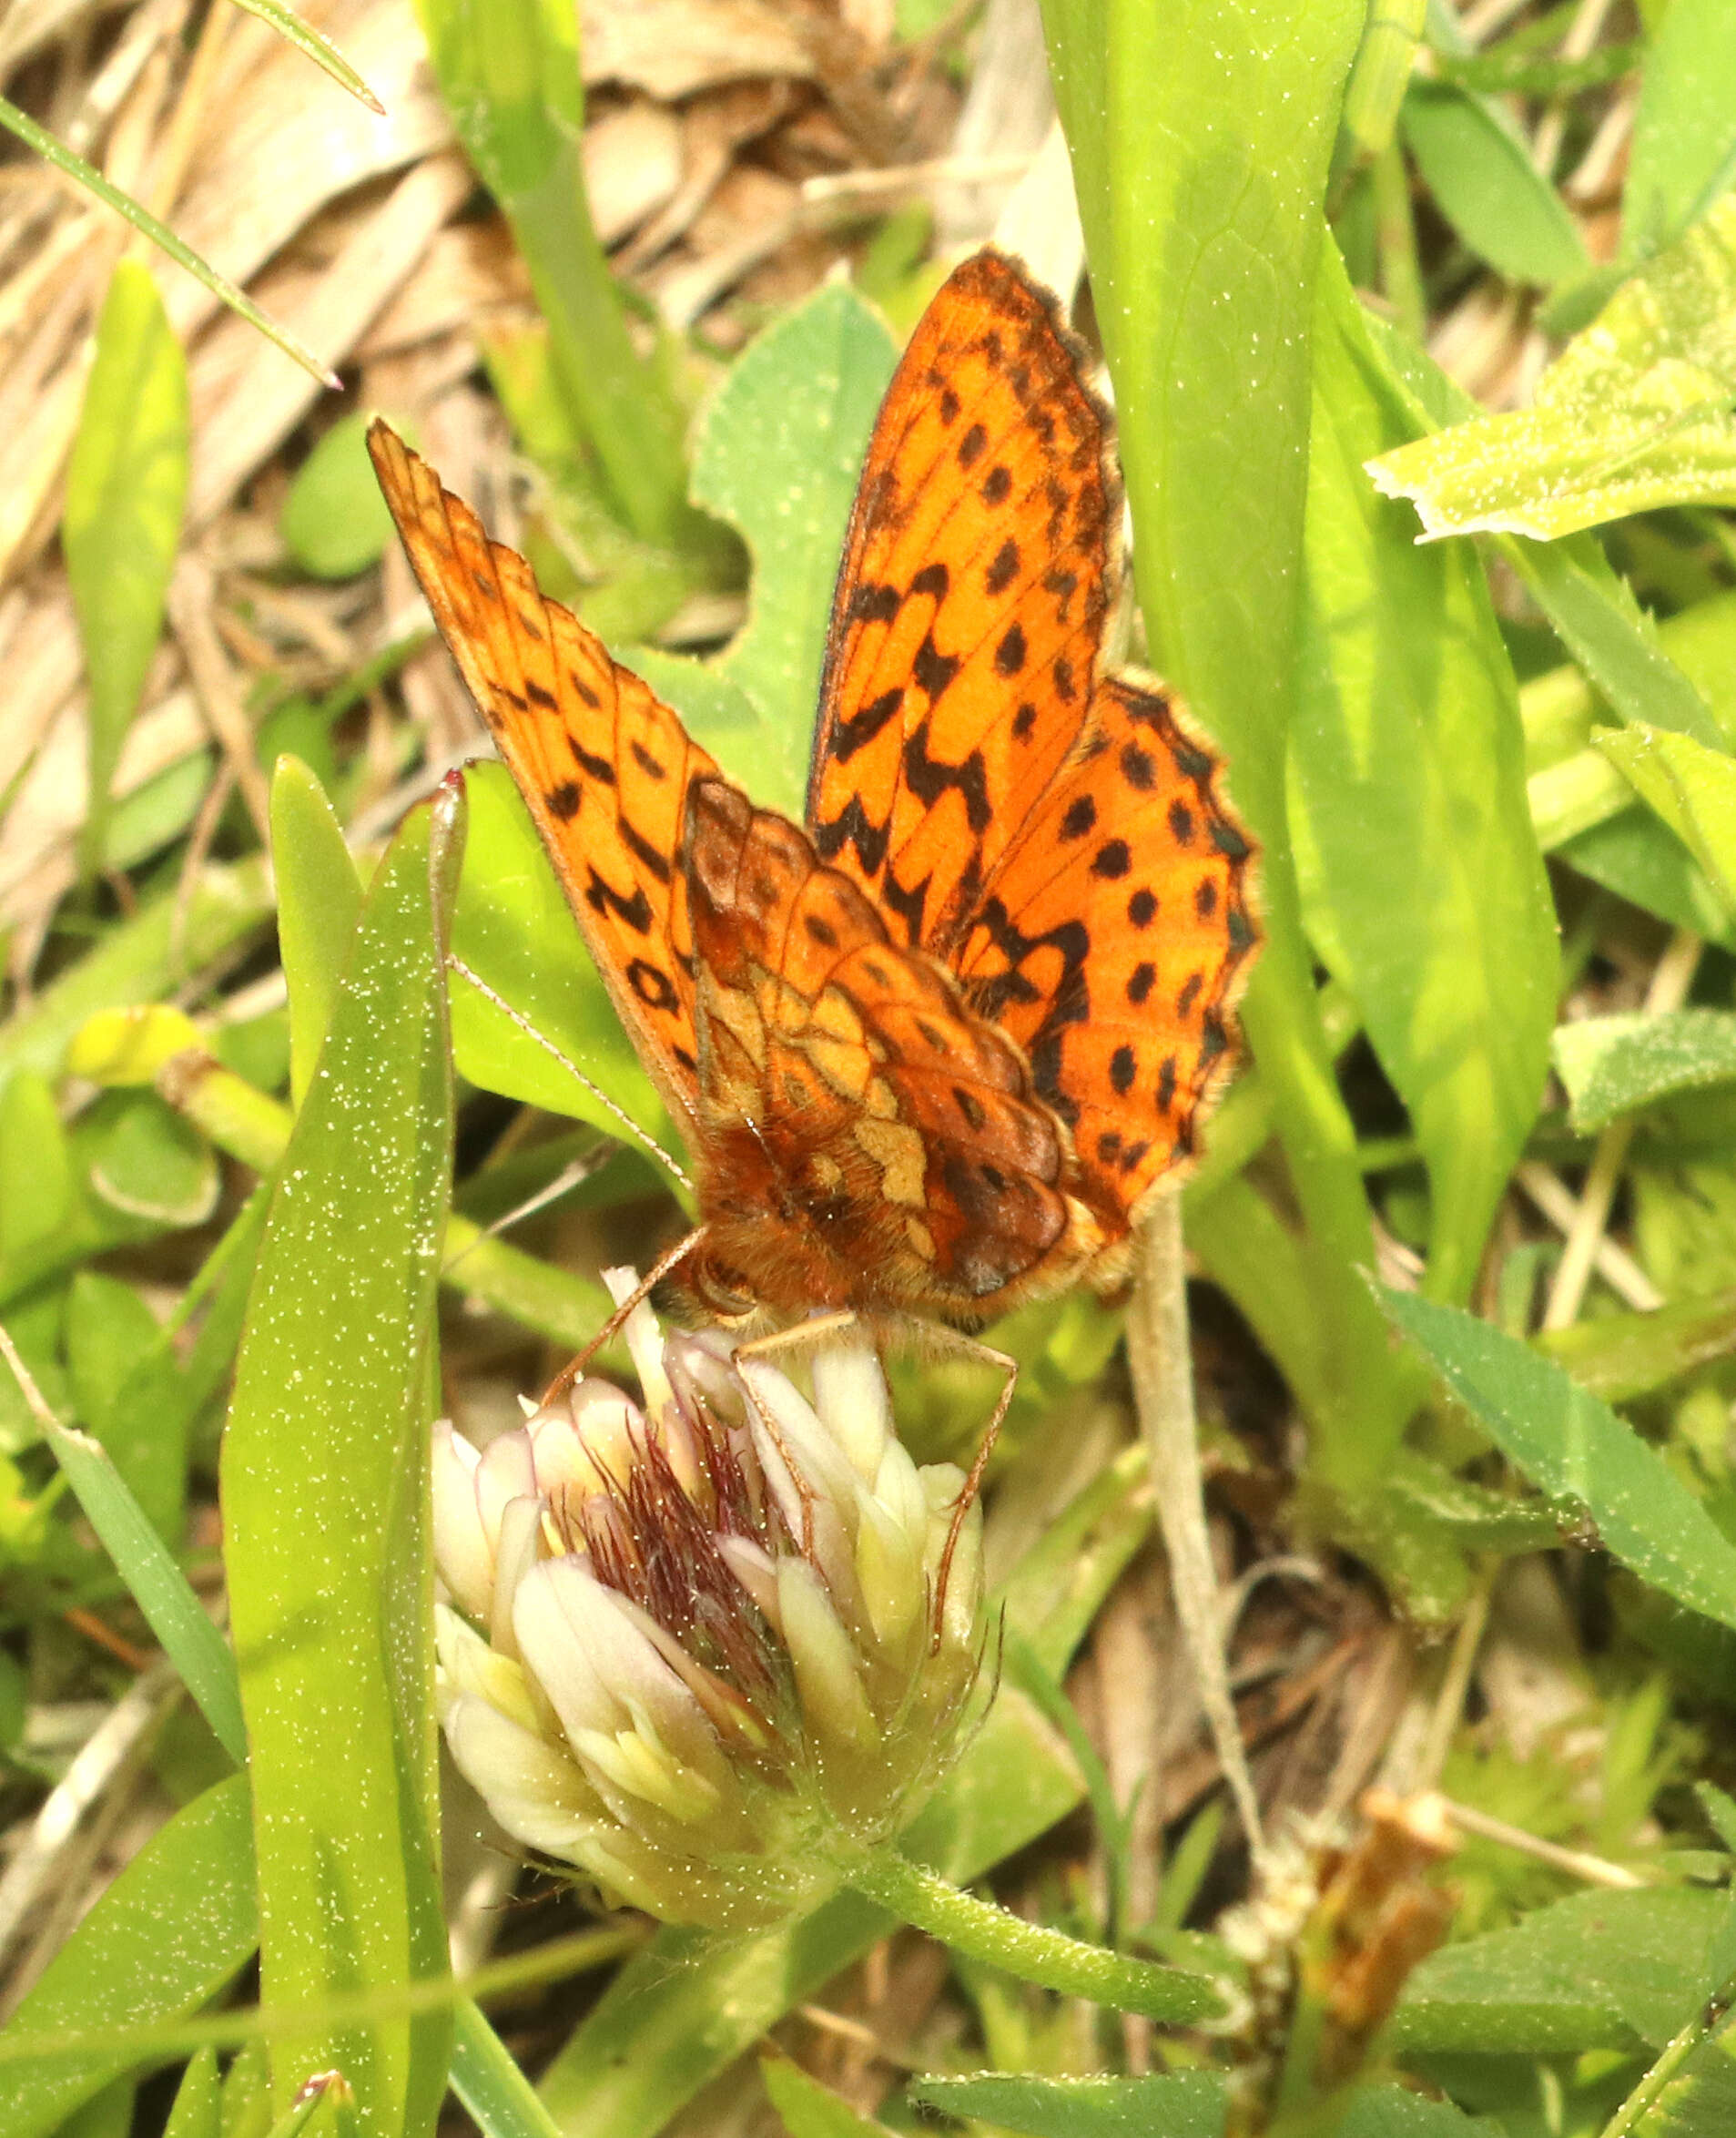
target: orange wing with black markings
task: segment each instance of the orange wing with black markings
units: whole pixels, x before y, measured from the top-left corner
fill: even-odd
[[[476,516],[383,422],[373,422],[368,442],[379,480],[432,613],[533,817],[601,976],[672,1116],[691,1124],[697,1100],[694,970],[686,883],[679,858],[688,787],[717,768],[646,684],[614,661],[600,639],[561,605],[543,597],[524,558],[489,538]]]
[[[912,336],[878,418],[849,528],[831,622],[807,796],[807,819],[820,856],[854,877],[882,909],[899,940],[945,952],[1004,850],[1068,757],[1086,717],[1105,614],[1121,494],[1105,461],[1102,412],[1081,382],[1075,351],[1049,300],[1006,258],[989,250],[968,260],[946,282]]]
[[[1080,749],[1001,857],[953,961],[968,1000],[1025,1049],[1036,1089],[1069,1127],[1081,1176],[1080,1192],[1112,1237],[1128,1229],[1150,1189],[1193,1152],[1201,1115],[1233,1064],[1231,1017],[1256,939],[1251,906],[1253,848],[1216,789],[1220,760],[1191,734],[1168,695],[1119,677],[1100,682]]]

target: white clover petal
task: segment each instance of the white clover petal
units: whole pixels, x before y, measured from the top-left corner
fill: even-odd
[[[851,1466],[810,1407],[784,1375],[759,1360],[742,1360],[740,1369],[770,1423],[753,1417],[754,1445],[786,1524],[802,1549],[808,1552],[848,1609],[854,1601],[855,1574],[849,1532],[853,1528],[860,1484]]]
[[[493,1569],[492,1551],[479,1509],[474,1480],[481,1451],[456,1431],[450,1420],[441,1420],[434,1426],[432,1461],[432,1515],[434,1553],[440,1574],[461,1608],[477,1622],[486,1622]]]
[[[726,1534],[717,1539],[719,1553],[754,1604],[767,1619],[776,1632],[782,1633],[778,1612],[776,1563],[762,1544],[749,1538]]]
[[[647,1300],[641,1300],[629,1316],[622,1330],[640,1381],[645,1411],[652,1417],[661,1416],[673,1400],[673,1393],[663,1360],[663,1339],[654,1312]],[[618,1308],[637,1289],[640,1280],[636,1271],[628,1267],[604,1269],[603,1278]]]
[[[502,1827],[522,1843],[569,1859],[580,1853],[596,1827],[603,1806],[577,1764],[558,1746],[506,1717],[485,1700],[464,1695],[453,1702],[443,1725],[455,1765],[482,1797]]]
[[[516,1656],[518,1649],[513,1628],[513,1606],[522,1579],[540,1559],[542,1526],[546,1502],[535,1496],[521,1496],[507,1502],[501,1511],[497,1537],[495,1575],[488,1621],[491,1640],[503,1653]]]
[[[726,1771],[716,1736],[695,1698],[665,1660],[636,1609],[572,1559],[544,1561],[531,1572],[521,1586],[513,1623],[523,1657],[554,1707],[571,1743],[588,1731],[612,1736],[624,1730],[645,1728],[681,1761],[719,1777]]]
[[[877,1355],[868,1341],[846,1339],[822,1347],[813,1357],[814,1410],[865,1482],[874,1480],[882,1453],[894,1433],[889,1395]]]
[[[587,1768],[622,1792],[659,1809],[685,1827],[715,1822],[725,1798],[719,1787],[674,1756],[645,1727],[617,1732],[584,1731],[573,1737],[574,1751]]]
[[[482,1453],[475,1473],[475,1493],[482,1527],[492,1553],[496,1548],[503,1509],[512,1499],[536,1494],[537,1485],[532,1445],[523,1428],[500,1434]]]
[[[878,1732],[858,1676],[857,1654],[825,1589],[810,1564],[799,1559],[784,1557],[777,1565],[780,1615],[804,1709],[810,1719],[823,1724],[830,1736],[856,1746],[872,1745]]]
[[[922,1532],[913,1535],[875,1499],[864,1503],[856,1545],[856,1570],[863,1607],[876,1640],[883,1645],[900,1650],[927,1600],[921,1549]]]

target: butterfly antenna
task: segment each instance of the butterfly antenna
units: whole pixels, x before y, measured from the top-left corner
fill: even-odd
[[[589,1341],[548,1386],[541,1400],[541,1408],[563,1398],[584,1371],[593,1357],[619,1332],[636,1308],[647,1298],[657,1285],[706,1239],[708,1227],[696,1227],[665,1252]]]
[[[480,1230],[472,1240],[442,1267],[448,1276],[477,1247],[553,1202],[597,1172],[612,1154],[613,1146],[605,1144],[603,1147],[568,1164],[537,1193],[526,1198]]]
[[[678,1162],[601,1088],[573,1064],[542,1032],[454,954],[448,952],[445,963],[534,1042],[579,1083],[621,1124],[630,1136],[657,1159],[677,1183],[691,1195],[694,1182]]]

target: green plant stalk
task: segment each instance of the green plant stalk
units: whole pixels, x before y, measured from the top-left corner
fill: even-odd
[[[474,166],[509,219],[547,327],[556,375],[574,423],[597,457],[616,517],[642,539],[673,548],[693,531],[680,423],[652,370],[638,357],[589,211],[581,158],[584,105],[574,0],[417,0],[417,11],[444,101]]]
[[[1402,151],[1390,138],[1372,165],[1377,237],[1383,287],[1399,324],[1416,341],[1422,341],[1426,323],[1426,308],[1419,266],[1408,176]]]
[[[483,1302],[558,1343],[577,1349],[589,1340],[614,1308],[603,1286],[560,1270],[487,1234],[482,1227],[453,1212],[446,1223],[442,1280],[451,1288]],[[288,1145],[294,1118],[289,1109],[199,1051],[176,1055],[156,1080],[160,1094],[226,1154],[264,1176],[274,1172]]]
[[[1736,1977],[1727,1980],[1670,2039],[1605,2127],[1600,2138],[1665,2138],[1670,2119],[1657,2116],[1670,2086],[1681,2075],[1690,2057],[1702,2045],[1715,2038],[1727,2053],[1736,2054],[1722,2035],[1714,2037],[1713,2030],[1726,2024],[1736,1993]]]
[[[866,1853],[846,1872],[847,1886],[958,1951],[1016,1978],[1103,2005],[1173,2023],[1194,2022],[1222,2009],[1213,1986],[1199,1976],[1124,1958],[1103,1948],[1090,1946],[970,1895],[891,1849]]]
[[[1302,12],[1269,0],[1229,13],[1200,0],[1156,12],[1139,0],[1045,0],[1044,19],[1117,401],[1122,463],[1138,535],[1135,579],[1156,657],[1226,748],[1236,800],[1263,847],[1264,944],[1243,1016],[1313,1244],[1314,1285],[1331,1391],[1313,1442],[1316,1479],[1339,1492],[1366,1489],[1379,1475],[1414,1405],[1417,1377],[1396,1360],[1355,1271],[1373,1265],[1373,1235],[1351,1121],[1340,1096],[1319,1014],[1287,831],[1284,758],[1294,693],[1306,480],[1313,293],[1325,179],[1341,92],[1364,19],[1354,0],[1316,0]]]

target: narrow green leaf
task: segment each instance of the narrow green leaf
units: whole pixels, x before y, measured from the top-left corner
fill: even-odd
[[[104,1448],[143,1513],[167,1542],[178,1544],[181,1532],[187,1454],[185,1415],[174,1400],[175,1361],[158,1349],[157,1318],[131,1285],[86,1268],[76,1272],[66,1300],[66,1345],[72,1386],[80,1418]],[[133,1369],[142,1356],[155,1360],[154,1385],[136,1380]]]
[[[1727,326],[1736,298],[1736,196],[1725,196],[1678,241],[1636,272],[1540,377],[1530,410],[1480,418],[1382,455],[1368,469],[1384,494],[1413,500],[1428,536],[1487,530],[1548,538],[1664,504],[1722,504],[1736,499],[1736,361]]]
[[[1616,765],[1650,808],[1685,844],[1731,913],[1736,913],[1736,758],[1685,737],[1632,722],[1621,731],[1596,736],[1596,746]]]
[[[1554,905],[1529,815],[1516,684],[1477,557],[1462,548],[1420,549],[1410,537],[1406,513],[1376,499],[1361,470],[1371,455],[1411,432],[1406,411],[1384,392],[1361,333],[1362,314],[1334,247],[1326,248],[1320,270],[1301,694],[1292,748],[1292,828],[1310,934],[1328,967],[1356,1002],[1381,1064],[1411,1114],[1428,1169],[1432,1194],[1426,1285],[1432,1297],[1467,1298],[1491,1217],[1540,1104],[1558,991]]]
[[[199,2050],[189,2061],[179,2083],[164,2133],[164,2138],[223,2138],[220,2084],[215,2048],[208,2046]]]
[[[760,2059],[760,2071],[768,2099],[791,2138],[893,2138],[886,2124],[859,2114],[841,2099],[786,2058],[766,2056]]]
[[[111,2039],[129,2030],[189,2018],[222,1990],[246,1963],[258,1939],[249,1792],[245,1777],[237,1776],[211,1788],[168,1821],[111,1884],[82,1920],[0,2032],[0,2138],[43,2138],[118,2075],[137,2068],[137,2051]]]
[[[1030,2138],[1223,2138],[1228,2104],[1225,2080],[1217,2073],[1199,2072],[1137,2077],[1051,2078],[1021,2073],[988,2073],[961,2077],[923,2077],[913,2082],[909,2090],[916,2100],[949,2117],[981,2119],[1009,2132],[1030,2134]]]
[[[1415,79],[1410,85],[1401,119],[1404,138],[1441,212],[1471,250],[1512,281],[1548,287],[1582,274],[1590,264],[1573,219],[1552,186],[1535,166],[1525,141],[1495,103],[1454,85]]]
[[[1605,1314],[1562,1329],[1544,1331],[1533,1339],[1537,1348],[1562,1366],[1580,1387],[1609,1402],[1622,1402],[1648,1393],[1736,1351],[1736,1292],[1726,1292],[1709,1298],[1688,1298],[1648,1312]]]
[[[271,903],[263,861],[256,858],[232,866],[208,864],[185,905],[174,891],[151,899],[135,916],[114,926],[94,949],[42,991],[28,1012],[0,1025],[0,1086],[19,1067],[57,1075],[69,1042],[87,1019],[100,1010],[156,1001],[174,989],[189,974],[235,947],[270,918]]]
[[[1153,9],[1142,0],[1044,0],[1044,21],[1060,114],[1071,153],[1099,319],[1115,389],[1120,451],[1135,528],[1134,569],[1153,661],[1224,748],[1233,798],[1263,848],[1264,943],[1242,1014],[1315,1252],[1315,1308],[1334,1380],[1333,1423],[1310,1450],[1319,1474],[1348,1488],[1376,1476],[1408,1413],[1414,1391],[1353,1271],[1372,1257],[1372,1237],[1352,1126],[1338,1092],[1320,1019],[1288,836],[1284,769],[1295,694],[1315,273],[1325,188],[1341,94],[1366,12],[1355,0],[1317,0],[1304,15],[1282,0],[1251,0],[1233,10],[1202,0]]]
[[[897,351],[883,324],[848,284],[824,286],[767,330],[736,363],[706,414],[695,451],[692,491],[698,503],[739,529],[753,554],[755,571],[749,620],[718,665],[758,708],[763,725],[747,763],[740,751],[730,769],[749,780],[756,800],[799,817],[805,803],[809,750],[831,598],[856,484],[878,407],[893,372]]]
[[[1621,1114],[1631,1113],[1670,1093],[1736,1079],[1736,1013],[1693,1007],[1664,1015],[1627,1013],[1563,1023],[1553,1035],[1551,1051],[1555,1067],[1568,1093],[1573,1126],[1579,1131],[1593,1131]]]
[[[1702,1980],[1705,1955],[1728,1904],[1724,1896],[1706,1889],[1662,1889],[1583,1893],[1534,1911],[1514,1927],[1447,1946],[1422,1961],[1408,1982],[1393,2024],[1393,2041],[1405,2051],[1463,2051],[1482,2056],[1661,2046],[1712,1985]]]
[[[289,993],[291,1036],[291,1095],[298,1107],[304,1096],[320,1051],[362,903],[362,889],[335,811],[313,771],[294,757],[279,758],[273,774],[270,800],[271,846],[278,889],[278,929],[280,958]]]
[[[170,328],[152,273],[142,262],[123,257],[114,270],[96,328],[95,354],[68,464],[62,528],[63,545],[88,681],[88,805],[80,839],[85,874],[93,874],[104,858],[113,774],[158,639],[183,515],[188,479],[188,389],[184,354]]]
[[[237,286],[218,272],[140,204],[117,188],[93,166],[66,148],[25,113],[0,97],[0,123],[37,154],[121,216],[202,284],[227,307],[252,325],[323,385],[340,391],[340,379],[294,336],[273,321]]]
[[[1643,73],[1622,203],[1621,258],[1628,263],[1647,259],[1675,240],[1736,177],[1736,14],[1724,0],[1671,0],[1651,38]]]
[[[443,1003],[442,942],[462,835],[462,789],[452,785],[406,821],[374,878],[316,1072],[282,1162],[252,1297],[222,1459],[226,1560],[252,1759],[260,1884],[263,2001],[287,2012],[337,1996],[442,1978],[447,1966],[438,1886],[426,1477],[433,1295],[451,1175],[452,1104]],[[308,2071],[339,2067],[351,2074],[364,2117],[376,2128],[416,2133],[431,2129],[445,2082],[450,2013],[327,2024],[316,2020],[273,2045],[274,2099],[280,2113]]]
[[[1469,1409],[1502,1450],[1552,1504],[1564,1525],[1590,1524],[1595,1541],[1649,1583],[1704,1615],[1736,1627],[1736,1550],[1670,1467],[1603,1402],[1576,1385],[1561,1369],[1519,1340],[1454,1308],[1382,1287],[1377,1293],[1391,1320],[1424,1351],[1452,1395]]]
[[[562,2138],[559,2129],[542,2104],[516,2061],[475,2004],[468,1999],[460,1999],[454,2015],[454,2043],[450,2077],[452,2093],[477,2124],[483,2138]]]

